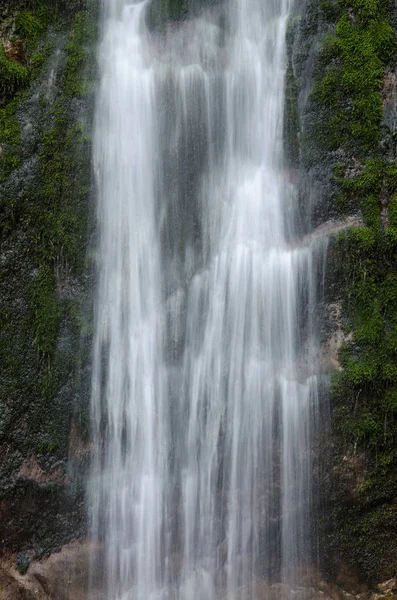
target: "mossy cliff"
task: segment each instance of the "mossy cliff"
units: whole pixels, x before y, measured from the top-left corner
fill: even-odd
[[[1,238],[0,271],[0,360],[2,367],[0,384],[0,550],[33,553],[37,557],[50,553],[68,541],[84,534],[85,520],[83,475],[89,459],[88,422],[90,375],[92,260],[88,248],[91,231],[91,148],[99,3],[95,0],[11,0],[0,4],[0,234]],[[148,16],[153,30],[164,32],[169,23],[183,20],[189,11],[200,10],[201,1],[157,0]]]
[[[0,457],[0,540],[2,547],[15,551],[33,550],[39,557],[84,532],[83,491],[77,475],[87,460],[87,410],[89,394],[89,352],[91,329],[88,304],[90,277],[88,245],[91,177],[90,166],[96,22],[95,7],[82,0],[12,0],[0,9],[0,337]],[[360,224],[331,239],[325,305],[340,307],[340,324],[345,342],[338,352],[341,370],[332,375],[330,437],[320,457],[321,517],[317,533],[323,570],[333,582],[347,566],[362,581],[374,583],[397,572],[397,258],[396,75],[396,18],[394,2],[383,0],[301,0],[289,24],[285,118],[285,137],[289,167],[302,171],[301,200],[304,227],[354,215]],[[213,1],[155,0],[148,15],[151,27],[163,32],[169,21],[182,21],[189,12],[217,3]]]
[[[312,218],[315,224],[354,215],[361,225],[347,230],[331,240],[325,300],[333,307],[341,307],[340,325],[345,341],[339,351],[341,370],[333,374],[331,380],[331,420],[329,444],[324,448],[320,478],[323,502],[321,523],[318,534],[323,567],[333,580],[346,566],[359,580],[373,583],[396,575],[397,569],[397,316],[397,182],[395,118],[396,114],[396,17],[394,3],[384,0],[309,0],[290,24],[288,86],[292,89],[286,109],[288,129],[286,139],[290,154],[304,171],[304,191],[312,190]]]
[[[2,368],[0,392],[0,536],[2,547],[14,550],[33,550],[37,556],[50,551],[82,532],[84,517],[82,505],[83,492],[75,476],[86,459],[84,440],[87,433],[89,326],[87,303],[87,282],[89,270],[86,259],[91,172],[90,161],[96,26],[96,12],[84,2],[14,1],[1,10],[0,81],[0,209],[1,260],[0,293],[0,361]],[[68,453],[73,460],[68,464]]]

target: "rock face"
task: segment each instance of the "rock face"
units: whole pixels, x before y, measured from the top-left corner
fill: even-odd
[[[323,301],[319,308],[319,328],[322,333],[323,367],[331,374],[329,434],[323,430],[316,475],[320,498],[319,509],[320,520],[313,525],[313,536],[324,571],[330,579],[348,588],[351,579],[372,584],[395,575],[397,568],[397,539],[394,534],[397,518],[397,302],[397,253],[396,105],[395,67],[396,63],[396,8],[394,3],[382,0],[369,3],[358,1],[308,0],[298,7],[289,29],[289,66],[287,74],[286,137],[291,163],[300,167],[302,218],[318,227],[330,220],[352,219],[359,226],[348,228],[329,238],[328,257],[321,289]]]
[[[101,552],[101,548],[96,548],[85,541],[78,541],[64,546],[61,551],[54,553],[47,559],[33,560],[27,573],[23,575],[15,568],[14,555],[9,555],[0,561],[0,600],[86,600],[88,591],[90,554],[97,552]],[[338,585],[327,583],[321,579],[318,573],[312,571],[306,585],[291,587],[282,583],[274,583],[259,579],[255,580],[255,590],[249,592],[255,600],[334,600],[397,600],[397,579],[391,579],[378,584],[376,592],[359,584],[356,578],[345,572],[343,576],[345,581],[349,579],[348,592]],[[105,600],[106,596],[101,585],[100,574],[91,574],[90,589],[96,599]],[[241,596],[235,598],[247,599],[247,590],[240,590]],[[225,600],[222,594],[218,600]]]
[[[43,556],[84,532],[84,493],[81,477],[88,454],[84,449],[88,426],[89,380],[88,365],[90,328],[87,255],[90,184],[90,127],[93,101],[92,94],[94,40],[96,27],[95,13],[82,2],[35,3],[13,0],[0,6],[0,123],[0,363],[0,537],[2,548],[17,552],[33,552],[33,556]],[[67,459],[71,445],[73,449],[72,460]]]
[[[21,574],[13,562],[14,556],[10,555],[2,560],[0,566],[0,600],[34,600],[48,600],[52,599],[63,600],[73,599],[82,600],[87,597],[89,553],[95,550],[83,542],[74,542],[63,547],[61,551],[52,554],[49,558],[39,561],[33,561],[27,574]]]
[[[90,297],[92,257],[89,251],[91,178],[90,160],[97,5],[80,0],[34,3],[23,0],[10,0],[0,4],[0,364],[0,600],[84,598],[86,593],[88,553],[93,550],[86,542],[67,543],[85,535],[83,475],[89,458],[88,421],[91,320]],[[397,493],[397,154],[395,129],[397,120],[396,47],[396,7],[387,0],[300,0],[289,24],[285,114],[286,174],[298,184],[303,229],[315,232],[291,244],[309,243],[328,236],[329,245],[318,316],[321,333],[321,369],[332,380],[329,408],[324,399],[324,416],[332,415],[316,447],[318,458],[314,475],[319,491],[318,520],[313,525],[313,547],[318,548],[322,572],[328,582],[292,591],[295,597],[305,599],[340,600],[355,597],[366,600],[397,597]],[[151,15],[152,27],[161,32],[168,17],[176,21],[186,17],[187,2],[155,0]],[[259,598],[281,599],[292,592],[263,581],[258,586]]]

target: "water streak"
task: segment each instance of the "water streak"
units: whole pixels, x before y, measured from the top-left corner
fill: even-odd
[[[288,238],[297,234],[293,206],[297,203],[296,192],[284,175],[282,139],[283,127],[286,25],[291,7],[289,0],[231,0],[171,28],[163,35],[148,33],[145,23],[146,4],[106,0],[99,62],[101,78],[96,111],[95,166],[98,190],[99,259],[92,389],[92,416],[95,453],[90,484],[92,538],[104,547],[91,566],[103,574],[104,597],[110,600],[211,600],[222,596],[230,600],[259,600],[259,580],[296,582],[310,554],[309,523],[311,496],[311,434],[316,413],[315,338],[313,319],[315,300],[315,260],[313,247],[292,248]]]

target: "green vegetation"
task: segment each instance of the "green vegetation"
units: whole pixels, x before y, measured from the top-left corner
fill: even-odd
[[[24,92],[18,92],[4,107],[0,108],[0,144],[3,144],[5,149],[0,158],[0,182],[5,181],[13,170],[20,167],[21,163],[19,148],[20,138],[20,127],[16,116],[16,112],[21,101],[24,97]]]
[[[363,169],[353,178],[342,178],[340,168],[334,169],[334,177],[349,202],[353,204],[358,199],[364,221],[364,226],[346,231],[340,234],[338,242],[342,275],[346,292],[345,304],[348,321],[347,326],[353,334],[353,341],[349,347],[345,346],[341,349],[340,358],[344,371],[339,375],[335,395],[344,406],[351,404],[353,412],[350,418],[343,417],[343,433],[353,443],[376,448],[378,452],[389,448],[389,441],[397,442],[397,422],[390,408],[390,386],[397,385],[397,277],[395,272],[396,252],[391,242],[396,222],[397,213],[394,195],[389,197],[389,208],[388,223],[381,223],[381,197],[385,195],[387,190],[394,190],[394,167],[379,159],[372,159],[367,161]],[[358,394],[360,401],[355,402]]]
[[[0,143],[6,144],[0,159],[0,177],[3,181],[21,164],[19,143],[20,139],[19,125],[16,116],[17,110],[25,96],[28,86],[39,74],[52,47],[51,39],[44,40],[48,34],[48,27],[53,21],[57,22],[57,14],[54,8],[42,2],[37,4],[32,11],[22,10],[15,17],[15,31],[11,44],[10,56],[7,57],[4,47],[0,45],[0,91],[6,101],[0,109]],[[70,30],[65,48],[66,60],[63,81],[63,95],[69,99],[85,95],[91,89],[95,66],[94,43],[97,33],[96,16],[80,10],[73,18],[73,22],[68,24]]]
[[[382,108],[381,94],[384,70],[395,49],[395,37],[387,15],[391,4],[386,0],[322,0],[323,18],[336,22],[335,32],[326,37],[315,75],[316,81],[311,98],[312,105],[316,106],[321,119],[309,133],[310,139],[324,151],[343,150],[347,162],[334,164],[331,179],[336,191],[334,199],[339,211],[344,214],[360,208],[365,225],[340,233],[338,244],[346,301],[347,326],[353,334],[353,341],[350,346],[342,349],[340,357],[344,370],[335,384],[335,394],[345,406],[351,401],[354,413],[350,420],[344,415],[344,432],[353,443],[373,445],[380,448],[385,438],[383,400],[387,387],[397,380],[397,371],[393,366],[396,361],[397,322],[396,281],[394,274],[396,245],[397,205],[394,195],[396,188],[396,166],[382,158],[379,149]],[[387,221],[381,218],[386,204],[388,211]],[[390,420],[388,424],[392,430],[396,424]],[[381,407],[379,415],[373,413],[374,406],[376,411]],[[355,402],[358,393],[361,402]]]
[[[37,55],[35,56],[34,51],[40,41],[43,37],[48,26],[51,16],[51,10],[44,4],[37,4],[33,11],[21,11],[16,15],[15,24],[15,32],[13,37],[10,42],[10,56],[7,57],[4,47],[0,45],[0,79],[1,91],[7,99],[11,98],[17,91],[27,86],[31,80],[32,75],[35,70],[31,67],[37,66]],[[34,64],[32,64],[33,57],[35,57]]]
[[[13,171],[21,166],[19,143],[20,135],[18,122],[16,118],[16,112],[32,79],[37,73],[44,61],[43,53],[39,52],[33,53],[44,33],[48,24],[50,12],[47,6],[39,4],[33,12],[22,11],[17,14],[15,21],[15,32],[14,37],[10,42],[10,51],[7,57],[4,47],[0,44],[0,90],[5,100],[5,104],[0,109],[0,143],[5,144],[0,160],[0,178],[3,182]]]
[[[15,112],[20,101],[20,97],[16,97],[4,107],[0,109],[0,142],[6,144],[15,146],[19,143],[20,133],[19,123],[15,117]]]
[[[0,92],[6,97],[10,97],[18,90],[26,86],[29,81],[29,69],[25,66],[14,60],[9,60],[6,56],[5,51],[3,46],[0,46]]]
[[[311,99],[321,108],[319,121],[314,125],[310,135],[316,137],[323,150],[335,150],[342,147],[364,156],[377,153],[382,115],[382,103],[380,93],[382,88],[384,67],[391,57],[395,49],[395,36],[388,18],[390,4],[388,0],[356,1],[340,0],[336,3],[326,2],[322,3],[326,18],[333,17],[337,19],[335,33],[329,35],[325,41],[317,66],[316,82]]]
[[[388,577],[388,573],[396,567],[394,531],[397,514],[397,506],[388,502],[397,489],[395,485],[393,491],[386,478],[379,476],[377,471],[373,484],[373,490],[365,492],[366,498],[362,500],[363,505],[362,510],[344,505],[335,511],[334,519],[341,524],[338,533],[339,547],[349,561],[353,565],[370,579],[376,574],[382,580]],[[368,504],[377,503],[372,509]]]
[[[15,25],[15,33],[18,38],[22,40],[26,51],[29,52],[36,45],[43,35],[50,21],[51,13],[49,7],[43,4],[39,4],[33,12],[26,11],[22,11],[17,14]]]
[[[89,140],[81,123],[71,123],[61,105],[57,105],[54,110],[55,115],[53,127],[44,137],[40,160],[40,186],[39,203],[33,208],[31,219],[34,224],[32,239],[35,249],[35,255],[38,261],[56,265],[62,264],[75,274],[81,274],[84,262],[84,253],[87,228],[87,200],[89,192],[90,176]]]
[[[60,307],[55,295],[54,284],[54,274],[52,269],[46,265],[41,265],[31,290],[32,305],[34,309],[34,328],[36,332],[35,344],[39,353],[41,358],[46,359],[52,356],[55,348],[58,331],[60,315]]]
[[[357,570],[361,577],[372,583],[393,576],[397,567],[397,543],[393,534],[393,522],[397,515],[397,301],[397,169],[387,150],[382,120],[383,115],[382,94],[385,73],[396,53],[396,40],[392,25],[396,10],[390,0],[321,0],[316,18],[323,36],[323,43],[314,72],[314,86],[308,103],[306,125],[303,129],[301,152],[305,166],[314,168],[320,179],[329,177],[326,202],[333,205],[333,217],[362,213],[363,225],[340,232],[332,249],[342,304],[342,323],[348,342],[340,348],[339,359],[343,370],[334,375],[331,396],[333,409],[332,424],[335,475],[332,482],[332,521],[325,525],[329,549],[327,569],[333,563],[336,572],[341,560]]]
[[[5,413],[0,425],[0,434],[17,452],[63,456],[68,442],[68,426],[73,403],[74,391],[62,398],[64,385],[75,385],[71,380],[79,364],[80,333],[83,326],[87,336],[91,333],[90,324],[81,318],[81,279],[85,265],[85,251],[88,233],[88,203],[91,175],[89,135],[91,108],[84,97],[92,88],[96,28],[95,19],[84,11],[73,14],[71,22],[42,5],[31,12],[24,11],[17,14],[15,22],[15,40],[23,40],[14,58],[7,58],[2,47],[0,57],[10,73],[24,73],[8,89],[5,103],[0,109],[0,141],[4,150],[1,157],[0,185],[2,194],[0,217],[2,244],[10,259],[4,281],[0,286],[0,310],[1,330],[0,357],[3,367],[0,385],[1,410]],[[42,81],[41,67],[45,64],[57,41],[64,51],[57,59],[57,80],[50,99]],[[32,109],[29,100],[39,92],[41,98],[34,105],[34,145],[28,158],[21,150],[21,124]],[[8,177],[12,171],[20,166],[25,158],[29,161],[28,178],[15,186],[16,180]],[[29,423],[26,434],[14,442],[10,437],[26,417]],[[75,97],[79,97],[85,120],[78,120],[73,109]],[[3,410],[4,402],[11,410]]]
[[[366,579],[373,583],[389,577],[397,569],[396,552],[396,541],[393,535],[393,521],[397,515],[397,453],[395,449],[397,444],[397,298],[396,245],[390,243],[390,224],[384,228],[380,219],[380,201],[368,194],[361,203],[366,225],[340,234],[337,245],[343,290],[346,333],[352,333],[352,341],[342,346],[339,357],[343,370],[335,375],[331,397],[334,406],[333,419],[333,437],[337,449],[336,461],[341,461],[346,452],[355,452],[364,457],[363,482],[354,501],[350,500],[352,480],[345,491],[342,477],[333,489],[334,501],[333,526],[336,530],[337,552]]]
[[[96,24],[91,15],[85,12],[78,12],[72,25],[72,29],[71,34],[66,46],[66,53],[67,57],[64,84],[64,92],[67,97],[78,97],[87,94],[94,72],[95,59],[94,48],[94,43],[97,33]]]

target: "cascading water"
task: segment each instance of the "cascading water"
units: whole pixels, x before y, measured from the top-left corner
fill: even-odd
[[[293,249],[296,193],[284,174],[282,143],[284,95],[285,31],[292,0],[229,0],[169,29],[162,35],[147,32],[145,21],[147,1],[136,4],[121,0],[105,0],[96,120],[95,163],[98,190],[99,266],[93,367],[92,414],[95,455],[90,483],[92,535],[99,548],[91,569],[102,572],[104,599],[260,600],[262,580],[294,583],[309,554],[310,442],[316,407],[315,347],[312,320],[314,301],[314,264],[311,248]]]

